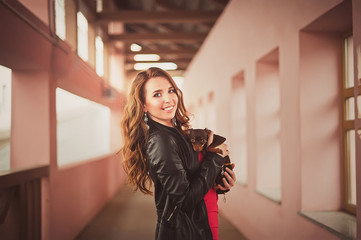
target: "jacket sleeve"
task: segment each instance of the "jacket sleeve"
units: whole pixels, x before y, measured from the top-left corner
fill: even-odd
[[[160,133],[151,136],[148,141],[146,150],[147,158],[152,169],[156,174],[165,191],[166,191],[172,203],[176,207],[181,207],[184,211],[188,211],[194,208],[203,198],[208,191],[213,185],[217,174],[221,169],[224,159],[216,153],[207,153],[204,157],[201,165],[196,174],[190,179],[188,177],[181,158],[179,157],[178,148],[174,139],[165,134]]]

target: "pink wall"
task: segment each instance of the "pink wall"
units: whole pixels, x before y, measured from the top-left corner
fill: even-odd
[[[19,0],[19,2],[20,2],[29,9],[29,10],[46,24],[49,24],[48,5],[48,0]]]
[[[88,65],[76,57],[76,53],[72,53],[67,56],[61,62],[57,62],[57,68],[62,69],[61,73],[52,76],[57,80],[57,86],[78,95],[100,103],[111,108],[111,123],[112,131],[111,142],[113,154],[95,159],[71,166],[67,166],[57,169],[55,160],[50,164],[54,167],[53,175],[50,179],[51,188],[50,193],[51,204],[50,209],[50,228],[49,239],[74,239],[89,222],[101,209],[125,180],[125,175],[122,169],[120,156],[114,154],[120,149],[120,128],[121,108],[123,105],[124,97],[120,94],[116,92],[115,98],[107,98],[102,96],[104,83],[102,81]]]
[[[318,40],[309,43],[303,29],[313,22],[317,22],[313,30],[321,30],[325,27],[315,20],[343,1],[340,0],[307,1],[301,0],[288,1],[282,0],[269,1],[265,0],[253,1],[240,0],[230,2],[186,72],[184,87],[186,104],[194,109],[198,107],[198,99],[205,96],[209,92],[214,91],[217,110],[217,125],[214,131],[229,137],[232,131],[229,116],[231,116],[230,102],[232,77],[241,71],[244,72],[247,112],[247,139],[248,177],[246,185],[237,185],[226,196],[227,202],[219,201],[221,211],[236,227],[250,239],[338,239],[335,235],[300,216],[298,212],[304,210],[336,210],[340,208],[342,192],[341,185],[340,115],[338,78],[342,63],[331,60],[339,57],[341,48],[335,49],[335,42],[328,42],[326,46]],[[259,116],[256,109],[259,101],[256,95],[264,85],[258,86],[256,62],[275,48],[279,49],[280,152],[281,166],[280,176],[282,196],[280,205],[257,193],[258,175],[258,156],[266,156],[266,150],[257,148],[259,141],[257,136]],[[342,24],[330,24],[327,20],[328,32],[345,30],[339,17],[332,20]],[[333,58],[322,64],[317,54]],[[230,151],[232,159],[237,163],[237,158]],[[315,113],[322,117],[315,122]],[[320,71],[321,76],[316,75]],[[313,126],[317,127],[312,131]]]
[[[74,239],[91,220],[124,182],[124,176],[119,157],[114,154],[119,149],[121,141],[119,125],[124,98],[118,91],[112,98],[102,96],[104,82],[89,65],[78,58],[70,46],[63,42],[59,42],[59,45],[53,45],[48,28],[38,17],[42,19],[46,16],[43,13],[48,11],[47,4],[39,5],[42,1],[27,2],[27,7],[36,12],[37,16],[16,1],[11,1],[12,5],[22,17],[13,12],[3,4],[0,4],[0,28],[4,37],[0,37],[0,64],[12,69],[13,73],[12,96],[11,165],[12,169],[32,166],[36,164],[48,164],[50,168],[49,178],[42,181],[42,239],[60,240],[67,239]],[[111,129],[113,133],[111,143],[113,154],[93,159],[86,159],[82,162],[74,165],[58,168],[57,163],[55,91],[58,86],[70,92],[107,106],[111,109]],[[35,29],[21,19],[24,15],[35,27]],[[48,38],[44,37],[44,33]]]
[[[49,118],[49,88],[48,73],[44,71],[37,71],[26,70],[22,71],[13,71],[12,78],[12,108],[11,141],[11,169],[18,168],[38,164],[46,164],[49,162],[50,150],[50,137],[49,130],[50,124],[48,120]]]
[[[108,201],[119,187],[120,183],[123,181],[122,176],[123,175],[120,159],[113,156],[107,156],[93,161],[59,170],[52,175],[50,179],[50,231],[48,239],[74,239],[80,232],[101,209]]]

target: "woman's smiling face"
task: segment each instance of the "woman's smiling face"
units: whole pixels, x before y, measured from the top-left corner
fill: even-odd
[[[149,117],[153,120],[164,125],[172,127],[173,126],[171,121],[174,117],[177,109],[178,103],[178,97],[173,86],[171,84],[166,78],[162,77],[156,77],[150,79],[145,83],[144,90],[145,101],[144,106],[144,111],[147,112]]]

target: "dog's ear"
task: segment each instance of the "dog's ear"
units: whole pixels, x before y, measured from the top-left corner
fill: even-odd
[[[222,136],[215,134],[214,133],[214,138],[212,143],[212,147],[214,144],[214,146],[218,146],[226,141],[226,138]]]
[[[207,139],[208,138],[211,132],[212,131],[206,128],[203,130],[205,131],[207,135]]]

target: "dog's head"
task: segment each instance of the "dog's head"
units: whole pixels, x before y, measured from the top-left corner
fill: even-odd
[[[203,149],[204,145],[207,143],[210,132],[210,130],[206,129],[188,129],[187,132],[189,138],[192,144],[194,151],[199,152]]]

